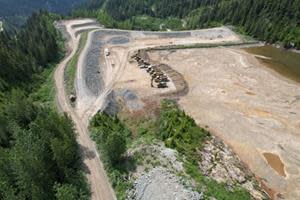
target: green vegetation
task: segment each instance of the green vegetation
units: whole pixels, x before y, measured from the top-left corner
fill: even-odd
[[[180,30],[184,29],[182,20],[176,17],[169,17],[165,19],[154,17],[153,17],[146,15],[139,15],[123,21],[119,21],[110,16],[106,11],[102,10],[94,11],[96,10],[90,11],[89,11],[81,9],[78,9],[73,11],[73,17],[95,17],[100,23],[104,25],[108,28],[115,28],[129,30],[146,30],[157,31],[176,30]]]
[[[119,28],[133,30],[142,30],[161,31],[165,31],[169,29],[174,30],[182,30],[183,26],[182,22],[180,19],[176,18],[170,18],[164,19],[152,17],[144,15],[142,16],[137,16],[133,17],[130,19],[125,21],[118,24]]]
[[[64,0],[60,1],[50,0],[33,0],[29,1],[25,0],[19,0],[17,3],[16,1],[0,0],[0,8],[1,6],[0,15],[1,17],[12,16],[30,16],[32,13],[37,11],[41,9],[47,9],[51,12],[68,13],[72,7],[76,4],[78,5],[80,3],[85,1],[81,0]]]
[[[198,158],[199,156],[196,149],[201,149],[201,145],[206,139],[209,134],[207,131],[197,126],[193,119],[186,115],[184,111],[179,110],[175,102],[167,100],[162,102],[161,111],[159,119],[159,131],[160,137],[165,143],[167,147],[175,149],[180,153],[186,157],[190,161],[192,161],[197,164]]]
[[[60,183],[63,187],[66,184],[76,188],[78,199],[88,199],[88,188],[85,182],[81,169],[81,162],[73,128],[72,121],[66,116],[61,116],[47,108],[35,105],[30,99],[27,99],[21,91],[13,91],[10,102],[6,105],[6,109],[1,113],[1,119],[8,123],[0,126],[7,137],[2,137],[0,152],[1,156],[0,165],[0,195],[1,199],[55,199],[55,186]]]
[[[144,30],[161,30],[172,29],[176,30],[193,29],[213,27],[223,25],[233,25],[239,28],[242,32],[254,37],[271,43],[280,42],[288,48],[292,47],[300,49],[300,0],[280,1],[282,0],[268,0],[264,1],[258,0],[205,0],[192,0],[188,1],[184,0],[152,0],[148,1],[144,0],[132,0],[128,1],[118,0],[95,0],[93,9],[88,4],[84,7],[77,9],[73,12],[73,16],[85,16],[96,17],[100,22],[109,27]],[[180,23],[182,19],[183,23]]]
[[[20,0],[16,1],[4,0],[0,0],[0,20],[3,20],[4,22],[5,29],[11,31],[15,30],[17,28],[21,28],[25,24],[28,17],[34,12],[41,10],[47,10],[50,12],[65,14],[68,14],[72,8],[79,5],[86,0],[59,0],[61,1],[53,0]]]
[[[251,198],[250,194],[244,189],[242,188],[235,188],[231,191],[227,190],[226,184],[218,183],[215,181],[203,175],[199,170],[199,168],[197,164],[186,161],[184,164],[185,169],[187,174],[196,182],[196,186],[197,190],[202,191],[203,191],[208,200],[211,196],[217,198],[215,199],[230,200],[250,200]]]
[[[106,114],[97,114],[91,122],[92,137],[96,142],[99,149],[105,161],[105,167],[108,172],[111,181],[117,193],[119,199],[125,199],[126,195],[126,191],[132,187],[132,183],[127,178],[130,172],[133,172],[136,166],[144,163],[146,170],[150,167],[159,165],[158,160],[152,160],[151,156],[145,155],[140,152],[136,152],[131,158],[125,156],[126,149],[123,146],[126,141],[127,148],[130,149],[142,146],[155,144],[158,141],[163,141],[167,147],[175,149],[179,152],[181,158],[184,163],[185,173],[179,175],[194,180],[198,191],[204,192],[206,198],[213,197],[218,199],[229,200],[233,199],[240,200],[244,200],[251,199],[250,194],[244,189],[236,187],[231,190],[228,189],[225,184],[221,184],[201,174],[198,164],[201,158],[200,154],[198,153],[201,149],[202,145],[209,137],[209,132],[204,129],[197,126],[194,120],[177,107],[176,102],[169,100],[163,100],[161,106],[159,116],[155,117],[152,115],[136,118],[129,117],[121,113],[120,117],[122,121],[116,116],[110,116]],[[113,143],[106,139],[110,136],[114,139]]]
[[[236,46],[248,44],[255,44],[259,42],[255,41],[252,41],[254,40],[249,39],[249,41],[241,42],[243,43],[237,42],[232,42],[214,43],[202,43],[177,45],[172,45],[156,47],[150,48],[146,50],[150,50],[149,51],[153,50],[157,51],[158,50],[170,50],[175,49],[173,50],[180,49],[185,49],[202,48],[208,48],[223,47]]]
[[[89,189],[83,174],[79,149],[76,140],[72,121],[65,115],[61,116],[54,109],[54,94],[53,75],[54,67],[63,54],[62,41],[61,37],[53,25],[55,17],[44,11],[33,15],[22,30],[13,37],[5,33],[0,33],[0,64],[2,68],[0,74],[0,179],[0,199],[6,200],[21,199],[36,199],[47,200],[58,199],[62,200],[71,199],[85,200],[90,198]]]
[[[66,67],[65,74],[66,90],[67,94],[75,94],[74,82],[76,74],[77,67],[76,67],[78,62],[79,56],[84,48],[85,45],[87,40],[88,34],[88,32],[84,32],[81,36],[78,49],[75,54],[69,62]]]
[[[230,191],[227,189],[225,184],[220,184],[213,180],[201,174],[200,170],[199,172],[198,162],[201,158],[198,152],[204,142],[210,135],[205,129],[198,127],[192,118],[185,114],[185,112],[179,109],[177,105],[174,101],[166,100],[162,102],[162,103],[160,116],[158,120],[159,128],[159,135],[161,139],[165,142],[166,146],[177,150],[184,158],[184,164],[186,172],[196,183],[198,191],[203,191],[207,197],[213,196],[217,199],[239,199],[243,200],[247,199],[251,199],[249,193],[243,189],[239,188],[234,188],[234,190]]]
[[[44,77],[40,75],[50,64],[58,61],[61,56],[60,45],[57,41],[59,40],[60,36],[51,22],[56,18],[48,13],[42,12],[41,13],[35,14],[28,20],[24,29],[15,36],[10,36],[5,32],[0,32],[0,64],[1,68],[0,75],[0,91],[6,91],[17,87],[21,87],[27,91],[31,91],[38,85],[42,82]]]
[[[126,152],[128,140],[130,139],[131,131],[115,116],[110,116],[106,114],[100,114],[100,113],[95,116],[91,122],[91,133],[92,139],[96,142],[98,149],[101,153],[101,158],[104,164],[107,173],[118,197],[118,199],[126,199],[126,190],[131,187],[131,183],[125,180],[124,177],[127,177],[130,168],[132,168],[132,162],[124,157],[124,153]]]
[[[41,73],[41,77],[43,77],[43,82],[38,86],[37,87],[36,91],[31,94],[31,99],[32,97],[33,101],[42,105],[48,107],[52,109],[55,109],[55,93],[54,80],[53,78],[55,65],[53,63],[53,66],[50,66]]]
[[[162,139],[165,143],[167,147],[175,149],[185,158],[184,162],[186,173],[197,183],[197,188],[200,192],[204,190],[204,194],[208,197],[212,196],[218,199],[229,200],[233,199],[238,200],[242,200],[251,199],[250,194],[244,189],[240,188],[236,188],[232,191],[227,190],[225,184],[220,184],[213,180],[206,177],[199,172],[198,162],[201,158],[198,152],[201,148],[202,145],[209,135],[209,132],[204,129],[197,126],[195,122],[192,118],[185,114],[185,112],[179,109],[175,101],[165,100],[162,103],[160,116],[158,120],[159,124],[159,134]]]

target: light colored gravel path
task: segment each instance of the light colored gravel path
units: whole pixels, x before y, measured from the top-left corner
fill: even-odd
[[[116,199],[115,195],[108,180],[104,169],[94,143],[90,138],[86,123],[82,120],[81,116],[76,113],[72,108],[69,103],[68,97],[66,95],[64,84],[64,72],[66,65],[72,58],[76,52],[79,44],[80,36],[76,37],[75,34],[76,30],[73,30],[71,26],[74,24],[76,24],[92,22],[94,20],[87,19],[82,20],[73,20],[60,22],[65,26],[66,26],[66,30],[70,36],[70,40],[68,42],[69,49],[70,51],[57,67],[54,77],[56,86],[57,96],[57,102],[61,110],[66,113],[71,117],[74,122],[76,128],[77,134],[77,140],[81,148],[83,155],[83,161],[85,165],[86,169],[88,182],[90,183],[92,195],[92,200],[112,200]],[[86,29],[94,28],[94,26],[86,26]]]

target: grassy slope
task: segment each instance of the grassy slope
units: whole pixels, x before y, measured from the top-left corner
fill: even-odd
[[[81,36],[81,37],[78,49],[77,51],[66,67],[65,73],[65,77],[66,89],[67,95],[74,94],[75,94],[74,80],[75,80],[77,65],[79,57],[82,51],[85,46],[87,40],[88,32],[84,32]]]
[[[57,63],[63,58],[66,50],[65,49],[64,42],[62,38],[58,41],[59,48],[60,46],[59,58],[53,63],[49,64],[49,66],[45,69],[43,71],[40,76],[41,77],[39,78],[43,80],[34,91],[30,95],[36,103],[42,104],[42,105],[52,109],[56,111],[55,96],[55,92],[54,77],[54,72],[56,68]]]
[[[160,112],[159,116],[144,117],[133,117],[123,112],[118,115],[124,125],[129,129],[132,134],[128,138],[128,149],[138,146],[150,145],[160,141],[165,142],[166,146],[177,150],[181,156],[183,163],[184,163],[185,173],[179,175],[188,179],[193,179],[196,184],[196,191],[203,192],[206,198],[213,197],[225,200],[250,200],[251,198],[249,193],[243,188],[236,187],[231,191],[228,190],[225,184],[219,183],[203,175],[200,170],[197,164],[200,158],[200,156],[196,153],[202,145],[206,138],[209,137],[209,133],[195,124],[193,120],[177,107],[177,105],[169,102],[165,102]],[[131,172],[134,172],[135,167],[143,162],[145,155],[141,155],[140,153],[136,153],[130,158],[125,158],[117,165],[105,165],[106,170],[119,199],[126,199],[126,191],[132,187],[132,183],[127,178]],[[91,127],[92,135],[100,150],[101,143],[99,139],[99,132],[97,132],[98,127]],[[111,119],[107,118],[107,120],[101,122],[107,126],[115,126],[114,121]]]
[[[34,101],[39,103],[54,110],[55,110],[55,90],[53,77],[55,68],[53,64],[52,66],[51,66],[47,69],[43,71],[42,76],[44,80],[43,82],[31,96],[32,96]]]

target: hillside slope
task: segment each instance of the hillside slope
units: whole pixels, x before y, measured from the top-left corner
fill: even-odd
[[[17,15],[26,16],[30,15],[33,11],[35,11],[39,9],[46,9],[51,12],[66,13],[73,7],[78,4],[84,2],[84,0],[29,0],[31,1],[25,0],[12,1],[6,0],[0,0],[0,16],[2,17],[9,16],[13,16]]]
[[[146,29],[155,30],[163,24],[169,26],[168,28],[176,27],[176,29],[189,29],[204,28],[216,26],[223,24],[236,26],[241,33],[246,33],[259,39],[274,43],[279,41],[286,47],[295,47],[300,49],[300,0],[291,0],[287,1],[275,0],[268,0],[264,1],[258,0],[174,0],[130,0],[126,1],[122,0],[93,0],[93,5],[96,1],[100,5],[103,12],[95,12],[95,6],[87,6],[87,10],[90,10],[91,17],[97,17],[100,21],[105,22],[110,21],[109,25],[120,28],[141,29]],[[86,10],[80,13],[87,14]],[[161,19],[168,20],[170,21],[162,21]]]
[[[0,0],[0,20],[4,20],[4,24],[7,29],[11,29],[17,27],[18,27],[24,24],[28,16],[30,16],[32,13],[41,9],[56,13],[64,14],[68,14],[75,6],[85,2],[85,0],[20,0],[16,1],[6,0]]]

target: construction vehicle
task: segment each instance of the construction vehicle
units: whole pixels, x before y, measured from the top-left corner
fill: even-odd
[[[110,56],[110,52],[108,48],[105,48],[104,53],[105,51],[105,56]]]
[[[167,83],[162,81],[158,84],[158,86],[156,87],[161,88],[167,88]]]

